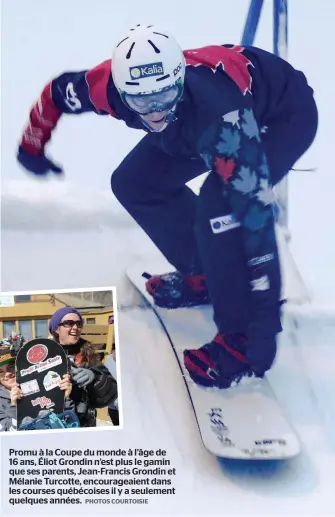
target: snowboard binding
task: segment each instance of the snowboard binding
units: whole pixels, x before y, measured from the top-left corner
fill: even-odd
[[[153,297],[155,305],[162,308],[174,309],[179,308],[205,305],[210,303],[208,291],[205,282],[205,274],[188,276],[183,275],[178,271],[172,272],[160,275],[151,275],[143,272],[142,276],[147,279],[145,286],[148,293]]]

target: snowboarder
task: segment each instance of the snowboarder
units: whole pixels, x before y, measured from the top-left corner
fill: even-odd
[[[261,376],[271,368],[276,355],[278,334],[281,330],[280,309],[280,271],[274,227],[274,199],[272,187],[282,179],[313,142],[317,130],[318,116],[312,90],[302,72],[295,69],[287,62],[261,49],[229,45],[215,45],[183,51],[171,35],[152,26],[137,26],[124,35],[116,45],[112,58],[89,70],[64,73],[47,84],[33,108],[19,147],[18,160],[28,171],[38,175],[63,172],[43,152],[61,115],[93,112],[123,120],[129,127],[146,131],[146,135],[112,174],[111,185],[116,197],[176,269],[175,273],[150,278],[146,285],[157,305],[171,308],[212,303],[218,334],[198,350],[186,350],[184,354],[185,365],[195,382],[209,386],[227,387],[244,376]],[[187,187],[186,183],[205,172],[209,172],[198,197]]]

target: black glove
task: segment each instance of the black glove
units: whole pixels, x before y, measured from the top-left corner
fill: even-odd
[[[35,155],[25,150],[20,146],[18,151],[17,158],[20,164],[28,171],[38,176],[45,175],[50,172],[58,174],[62,173],[64,171],[58,166],[57,166],[43,154]]]

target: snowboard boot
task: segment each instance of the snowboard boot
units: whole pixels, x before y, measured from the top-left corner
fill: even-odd
[[[253,374],[248,361],[245,355],[246,349],[246,338],[240,334],[227,335],[217,334],[212,341],[197,349],[184,350],[184,364],[192,380],[198,385],[205,387],[215,387],[221,389],[227,389],[234,383],[239,383],[242,378],[247,377],[251,377]]]
[[[175,271],[167,274],[152,276],[145,273],[144,276],[148,279],[145,285],[148,293],[153,296],[154,301],[157,306],[172,309],[184,307],[198,306],[210,303],[208,291],[205,282],[205,274],[187,276]]]

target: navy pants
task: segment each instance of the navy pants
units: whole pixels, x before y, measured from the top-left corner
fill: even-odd
[[[247,267],[240,228],[218,234],[212,233],[208,220],[232,213],[228,198],[222,197],[221,180],[214,172],[210,172],[201,189],[198,197],[184,184],[207,171],[206,166],[202,160],[173,157],[154,145],[150,133],[130,152],[113,174],[111,179],[112,189],[118,200],[152,240],[169,262],[184,274],[206,273],[206,281],[214,311],[214,319],[219,331],[223,333],[246,332],[248,307],[246,303],[249,288]],[[317,111],[312,94],[304,109],[293,111],[291,116],[268,125],[267,132],[261,135],[270,170],[271,180],[274,185],[284,177],[303,153],[308,149],[314,139],[317,127]]]

